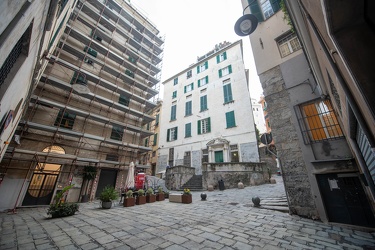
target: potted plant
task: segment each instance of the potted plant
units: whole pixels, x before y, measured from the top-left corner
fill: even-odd
[[[190,189],[186,188],[185,188],[182,195],[182,203],[183,203],[187,204],[192,203],[192,195]]]
[[[164,194],[163,188],[159,186],[158,188],[158,192],[156,196],[156,200],[159,201],[163,201],[165,199]]]
[[[77,210],[78,212],[79,206],[77,203],[65,203],[63,200],[63,196],[68,190],[74,186],[75,185],[70,185],[65,187],[55,195],[54,199],[54,203],[50,205],[49,209],[47,210],[47,214],[52,216],[52,218],[56,218],[69,216],[74,215]]]
[[[90,184],[91,180],[94,180],[97,174],[97,168],[93,166],[84,166],[83,179],[83,189],[82,187],[83,192],[81,200],[81,202],[87,202],[89,199],[89,194],[87,194]]]
[[[126,193],[126,196],[123,203],[123,206],[126,207],[134,206],[135,204],[135,197],[133,196],[133,192],[132,190],[128,190]]]
[[[146,199],[145,192],[143,189],[140,189],[137,191],[138,195],[136,201],[136,205],[141,205],[146,203]]]
[[[119,196],[118,193],[113,186],[106,186],[101,193],[99,197],[99,200],[100,198],[102,204],[102,208],[108,209],[112,207],[112,202],[113,200],[117,200]]]
[[[153,190],[152,188],[148,188],[146,192],[146,201],[147,203],[151,203],[156,201],[156,195],[155,195]]]

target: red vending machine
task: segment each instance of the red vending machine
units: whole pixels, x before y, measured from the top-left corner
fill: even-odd
[[[138,189],[143,189],[144,187],[145,177],[145,173],[138,173],[135,178],[135,187],[138,191]]]

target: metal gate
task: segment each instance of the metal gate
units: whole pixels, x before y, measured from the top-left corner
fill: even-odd
[[[56,183],[58,175],[57,174],[35,173],[34,173],[30,183],[26,194],[22,204],[23,206],[42,205],[49,205],[51,201]]]
[[[330,174],[318,175],[316,176],[322,196],[329,221],[333,222],[370,227],[375,226],[375,219],[365,193],[358,176],[356,173],[350,173],[348,174]]]

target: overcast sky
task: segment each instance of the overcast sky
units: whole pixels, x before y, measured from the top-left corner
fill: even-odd
[[[196,62],[198,56],[202,56],[214,48],[215,44],[225,41],[233,42],[243,39],[245,67],[250,70],[250,96],[258,100],[263,91],[262,90],[255,68],[249,37],[242,38],[236,35],[234,31],[234,25],[238,18],[242,17],[242,6],[240,0],[130,0],[131,4],[138,9],[149,18],[152,23],[159,29],[161,35],[165,35],[165,40],[161,82],[180,72]]]

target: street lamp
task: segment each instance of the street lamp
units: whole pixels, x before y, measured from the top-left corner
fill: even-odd
[[[258,24],[258,20],[255,15],[251,14],[248,14],[244,15],[245,10],[256,0],[254,0],[250,3],[244,8],[243,12],[243,16],[239,18],[236,22],[234,27],[235,33],[239,36],[247,36],[254,32]]]

